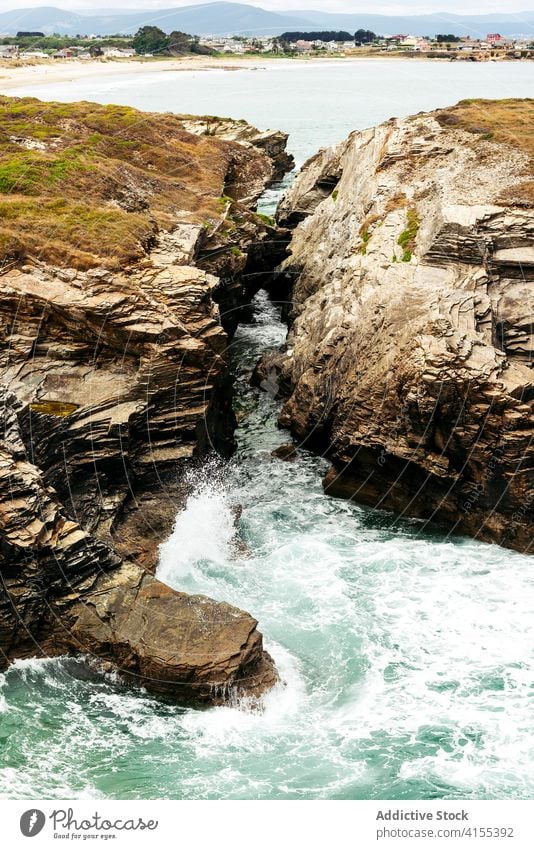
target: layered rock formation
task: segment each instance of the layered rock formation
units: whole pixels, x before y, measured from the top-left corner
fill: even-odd
[[[306,164],[278,211],[281,224],[297,225],[283,273],[293,282],[292,324],[285,353],[268,366],[279,370],[281,387],[290,387],[279,421],[307,446],[326,453],[333,462],[324,484],[328,493],[444,524],[447,528],[526,551],[531,546],[534,497],[533,401],[534,221],[532,210],[532,101],[466,102],[456,108],[387,122],[377,128],[353,133],[343,144],[321,151]]]
[[[69,517],[38,469],[26,459],[26,454],[9,398],[5,397],[4,440],[0,446],[0,570],[4,590],[0,594],[0,644],[2,648],[1,669],[12,659],[36,656],[53,656],[70,652],[83,652],[153,692],[172,696],[182,703],[222,703],[230,697],[259,696],[275,684],[277,677],[271,657],[262,649],[262,639],[251,616],[227,604],[174,591],[133,561],[123,560],[109,546],[87,533]]]
[[[232,451],[234,423],[224,327],[233,327],[234,317],[222,322],[220,303],[236,311],[246,298],[247,284],[240,279],[261,244],[277,231],[253,212],[254,201],[277,170],[268,152],[253,145],[190,135],[175,116],[146,115],[121,107],[51,104],[3,98],[5,140],[0,139],[0,188],[24,149],[25,168],[36,177],[30,184],[13,186],[0,200],[5,215],[0,226],[3,269],[0,274],[2,439],[0,446],[0,570],[3,581],[0,633],[1,667],[14,658],[81,650],[112,664],[153,690],[187,701],[219,702],[233,693],[258,696],[276,681],[276,672],[252,617],[222,602],[177,593],[152,577],[158,546],[165,538],[188,491],[184,475],[190,464],[214,450],[227,457]],[[93,188],[85,217],[76,219],[79,200],[89,173]],[[71,186],[49,178],[66,164],[76,162]],[[28,230],[27,216],[38,212],[39,203],[46,210],[41,229]]]

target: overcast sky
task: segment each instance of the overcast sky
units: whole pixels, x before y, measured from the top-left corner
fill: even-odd
[[[534,0],[405,0],[405,2],[391,2],[391,0],[368,0],[300,0],[260,0],[249,4],[273,10],[314,9],[333,12],[372,12],[376,14],[414,14],[440,12],[467,14],[505,12],[509,15],[521,11],[531,11],[534,7]],[[46,0],[0,0],[0,11],[16,8],[42,6],[54,6],[72,11],[80,11],[97,10],[101,14],[106,7],[102,0]],[[109,0],[107,11],[168,8],[183,6],[204,4],[207,0]],[[235,0],[235,2],[247,2],[247,0]]]

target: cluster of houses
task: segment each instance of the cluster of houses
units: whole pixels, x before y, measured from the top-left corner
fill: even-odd
[[[463,38],[449,42],[428,37],[400,34],[388,36],[378,36],[374,42],[364,46],[384,51],[404,51],[425,52],[444,50],[468,54],[480,51],[510,51],[531,49],[533,42],[532,37],[516,38],[508,38],[496,33],[490,33],[485,39]],[[208,36],[200,38],[199,44],[221,53],[239,54],[252,53],[291,52],[301,54],[312,54],[319,51],[333,54],[351,52],[359,49],[353,40],[347,41],[297,40],[281,44],[280,38],[272,37],[237,37]]]
[[[467,37],[446,41],[443,36],[435,38],[398,34],[390,36],[377,36],[374,42],[363,46],[381,51],[429,52],[437,50],[466,55],[486,53],[492,56],[502,53],[520,58],[533,49],[533,37],[508,38],[496,33],[489,33],[484,40]],[[233,54],[260,53],[290,53],[306,55],[320,52],[342,55],[360,50],[354,41],[340,41],[306,40],[286,41],[274,36],[252,37],[224,36],[206,36],[199,38],[199,44],[219,53]],[[51,57],[59,59],[89,59],[97,57],[112,59],[125,59],[134,57],[137,53],[132,47],[120,47],[68,46],[50,53],[36,48],[24,49],[12,44],[0,44],[0,59],[21,58],[47,59]]]
[[[253,52],[266,53],[276,52],[277,39],[271,36],[263,37],[252,37],[248,38],[228,36],[202,36],[198,39],[200,45],[220,53],[241,54]]]
[[[62,59],[91,59],[97,57],[113,59],[124,58],[130,58],[136,56],[136,51],[132,48],[105,47],[101,48],[93,48],[85,46],[71,46],[62,48],[50,53],[37,49],[23,49],[16,45],[6,44],[8,45],[0,45],[0,59],[47,59],[51,58]]]
[[[451,41],[407,35],[396,35],[389,38],[381,39],[380,44],[383,49],[390,50],[400,49],[423,52],[434,51],[438,49],[462,53],[475,53],[481,51],[502,51],[527,50],[531,48],[533,43],[532,37],[511,38],[503,36],[497,33],[487,34],[486,39],[477,39],[467,36]]]
[[[444,49],[461,52],[471,52],[497,50],[529,49],[534,41],[531,37],[513,38],[505,37],[497,33],[487,35],[485,39],[475,39],[469,36],[452,41],[440,40],[408,35],[397,35],[381,40],[381,44],[388,50],[395,49],[406,49],[424,52],[439,49]]]

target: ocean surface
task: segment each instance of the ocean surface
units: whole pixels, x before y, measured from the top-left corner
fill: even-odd
[[[249,712],[238,705],[204,710],[183,709],[91,671],[81,659],[17,661],[0,679],[0,796],[4,798],[52,798],[324,799],[532,798],[534,790],[534,678],[531,627],[534,616],[533,558],[466,539],[421,530],[421,524],[324,496],[320,482],[327,463],[304,451],[292,464],[272,458],[271,451],[289,437],[275,426],[279,402],[249,386],[249,375],[260,353],[282,343],[286,331],[274,306],[262,292],[255,298],[253,322],[240,328],[230,346],[235,371],[238,450],[229,465],[212,460],[191,475],[195,489],[170,538],[162,545],[158,576],[176,588],[227,600],[254,614],[284,681],[265,698],[263,711]],[[529,96],[534,90],[533,64],[460,64],[378,60],[322,63],[269,63],[257,70],[154,73],[144,79],[120,76],[18,90],[45,99],[114,101],[154,110],[229,115],[290,132],[289,147],[300,163],[316,149],[388,117],[450,104],[464,97]],[[240,533],[245,545],[236,545],[233,509],[237,503],[243,506]],[[271,212],[283,185],[266,193],[260,208]]]

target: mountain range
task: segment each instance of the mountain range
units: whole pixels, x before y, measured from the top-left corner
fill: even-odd
[[[299,10],[283,12],[273,12],[254,6],[228,2],[215,2],[200,5],[154,10],[111,11],[95,13],[74,13],[59,8],[46,6],[0,12],[0,33],[13,34],[21,30],[28,30],[69,35],[84,34],[110,35],[115,33],[132,34],[145,24],[157,25],[166,32],[177,30],[199,35],[278,35],[287,30],[346,30],[369,29],[379,34],[409,33],[416,35],[434,35],[438,33],[452,33],[458,35],[485,36],[488,31],[510,36],[534,34],[534,12],[506,13],[475,15],[454,15],[446,12],[428,15],[406,16],[389,16],[366,13],[330,13],[317,10]]]

